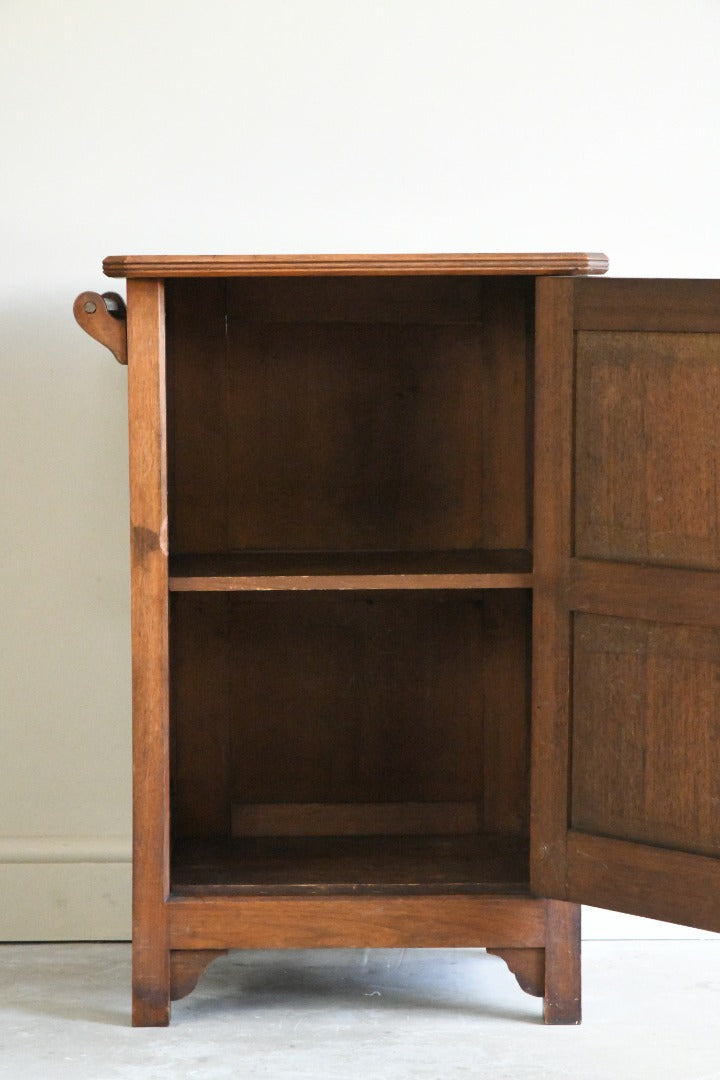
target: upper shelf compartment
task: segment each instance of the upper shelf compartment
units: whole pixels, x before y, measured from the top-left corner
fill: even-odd
[[[185,279],[166,281],[168,434],[169,537],[171,555],[218,555],[248,552],[415,552],[530,551],[533,282],[530,277],[410,276]]]
[[[352,276],[379,275],[585,275],[606,273],[609,259],[602,253],[564,253],[452,254],[244,255],[153,256],[149,255],[108,256],[103,263],[104,274],[111,277],[140,278],[212,277],[348,275]]]

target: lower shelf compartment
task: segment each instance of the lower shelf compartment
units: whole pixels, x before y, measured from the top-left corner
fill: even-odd
[[[483,834],[476,835],[296,837],[246,837],[229,840],[185,840],[174,843],[171,871],[171,894],[178,896],[231,895],[344,895],[475,894],[528,895],[528,844],[522,838]]]

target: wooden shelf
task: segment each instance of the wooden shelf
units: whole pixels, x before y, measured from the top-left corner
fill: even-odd
[[[448,589],[505,589],[528,588],[532,585],[531,554],[523,550],[479,550],[475,551],[410,552],[255,553],[204,555],[177,555],[170,558],[170,590],[204,592],[248,591]]]
[[[423,894],[460,894],[464,893],[528,895],[528,859],[526,842],[516,837],[477,835],[446,836],[243,837],[231,840],[210,840],[176,841],[171,862],[171,891],[173,895],[251,894],[262,895]]]

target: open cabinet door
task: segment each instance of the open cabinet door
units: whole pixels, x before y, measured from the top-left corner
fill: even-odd
[[[720,931],[720,282],[547,278],[537,280],[533,686],[531,886],[537,894]]]

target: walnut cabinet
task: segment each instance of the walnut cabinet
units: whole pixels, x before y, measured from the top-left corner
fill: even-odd
[[[525,990],[544,997],[547,1022],[576,1023],[580,1015],[580,902],[720,931],[720,283],[712,281],[603,279],[604,255],[526,255],[221,257],[110,257],[104,272],[127,279],[127,310],[117,294],[82,293],[75,305],[78,322],[128,364],[132,571],[134,834],[133,1019],[138,1026],[167,1024],[171,1000],[190,991],[209,962],[227,949],[261,947],[485,947],[503,956]]]

